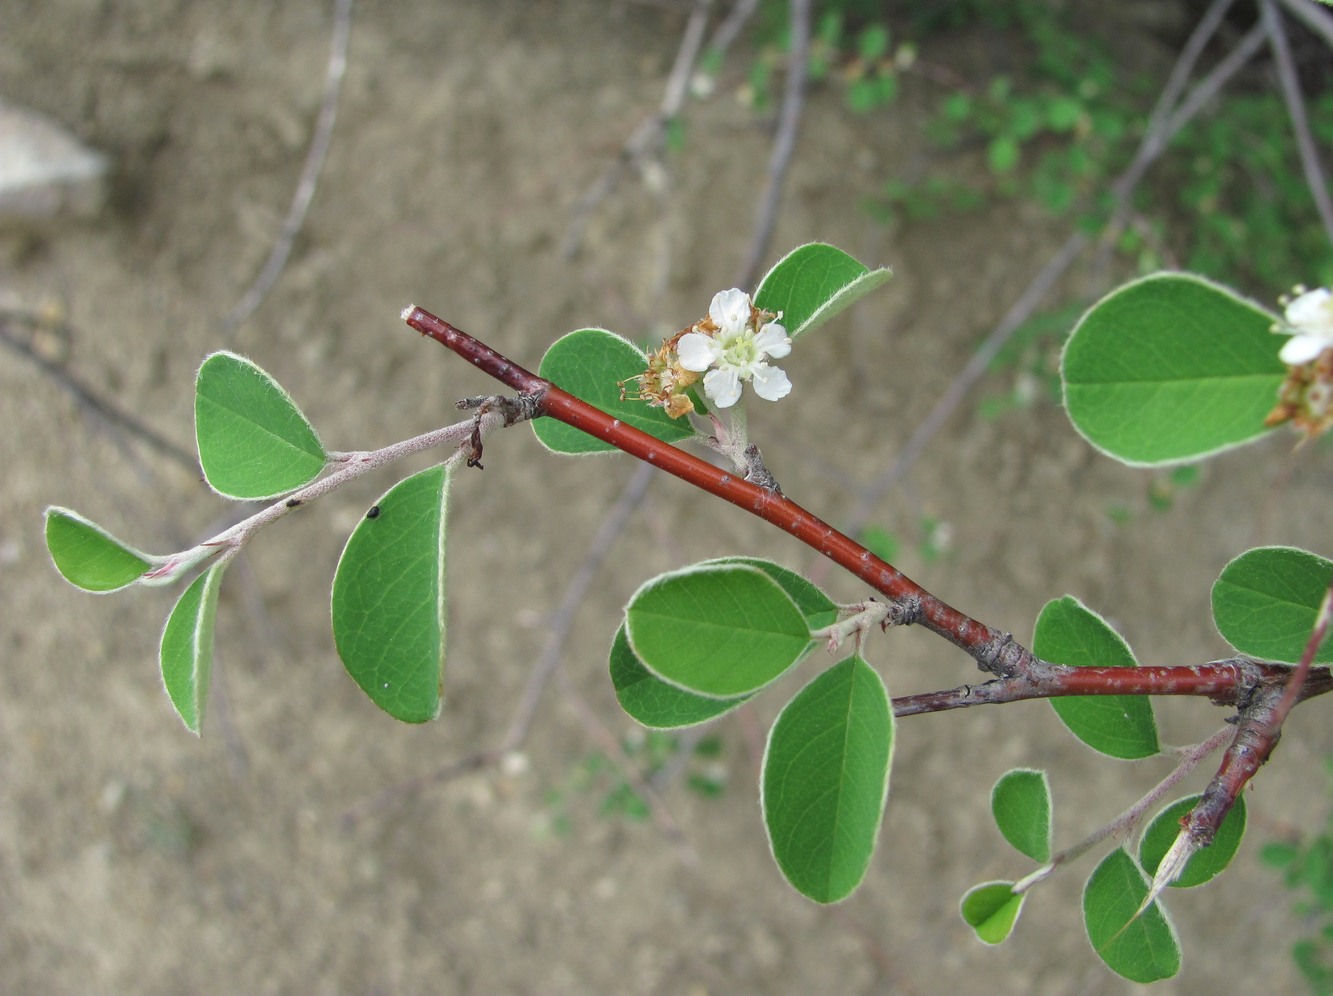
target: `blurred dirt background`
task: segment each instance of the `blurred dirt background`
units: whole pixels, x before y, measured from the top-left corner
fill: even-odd
[[[565,585],[634,469],[626,459],[556,460],[522,429],[489,442],[485,472],[461,474],[451,500],[448,698],[441,721],[423,729],[397,725],[362,698],[332,652],[327,591],[344,536],[396,472],[348,488],[262,535],[223,589],[213,707],[202,741],[184,731],[161,691],[154,656],[170,597],[156,589],[95,598],[68,587],[50,567],[39,530],[45,504],[70,505],[148,551],[177,550],[223,527],[230,513],[193,472],[104,422],[26,358],[0,351],[0,684],[0,991],[11,993],[1120,993],[1135,989],[1101,968],[1080,927],[1079,895],[1091,858],[1037,891],[1007,946],[982,948],[956,915],[969,885],[1031,870],[999,837],[989,817],[989,786],[1009,766],[1051,766],[1058,846],[1070,844],[1120,811],[1169,770],[1166,762],[1112,763],[1074,745],[1043,702],[907,720],[900,725],[888,816],[866,886],[840,908],[817,909],[783,884],[764,843],[754,774],[768,721],[809,670],[718,727],[728,785],[715,799],[673,781],[664,800],[685,834],[600,812],[613,781],[585,774],[596,751],[580,702],[618,738],[634,735],[606,679],[606,651],[624,600],[649,574],[720,553],[756,553],[808,570],[806,550],[672,480],[655,480],[575,619],[562,668],[523,750],[505,763],[383,801],[377,794],[501,739]],[[493,386],[397,319],[408,302],[428,307],[530,366],[563,331],[599,324],[641,340],[688,324],[736,277],[753,219],[773,125],[736,98],[750,56],[735,49],[711,99],[690,103],[683,145],[660,176],[632,177],[592,212],[580,254],[561,251],[576,202],[659,100],[685,21],[680,5],[601,0],[357,3],[337,127],[317,193],[282,280],[233,335],[220,322],[258,272],[287,210],[319,106],[329,48],[330,3],[7,1],[0,13],[0,96],[52,116],[114,163],[108,208],[94,220],[0,234],[0,292],[7,307],[59,309],[72,331],[39,345],[45,355],[184,449],[192,447],[192,376],[205,353],[226,346],[250,355],[289,389],[333,449],[377,447],[455,419],[453,400]],[[1050,402],[982,418],[970,403],[874,519],[906,540],[899,566],[957,606],[1026,640],[1046,599],[1071,592],[1117,622],[1145,663],[1196,663],[1227,652],[1209,624],[1208,586],[1229,557],[1259,541],[1320,547],[1330,534],[1328,461],[1290,462],[1288,437],[1213,461],[1166,513],[1148,507],[1156,477],[1097,458]],[[768,264],[798,242],[822,238],[897,272],[889,286],[801,346],[785,364],[796,389],[781,405],[752,404],[751,431],[788,494],[838,524],[1066,232],[1036,209],[1011,202],[960,218],[886,227],[865,210],[886,177],[983,168],[978,155],[932,153],[920,133],[935,88],[909,75],[900,101],[872,118],[853,118],[830,91],[812,93]],[[1298,711],[1251,795],[1252,830],[1232,871],[1204,891],[1171,896],[1186,966],[1160,993],[1295,991],[1290,898],[1254,860],[1261,841],[1323,821],[1329,728],[1318,705]],[[924,632],[894,632],[870,653],[896,694],[971,681],[970,661]],[[1166,741],[1191,744],[1216,729],[1224,714],[1203,702],[1166,702],[1159,711]],[[965,75],[985,72],[986,40],[960,36],[922,54]],[[1172,49],[1128,19],[1109,25],[1138,63],[1168,66]],[[923,515],[947,524],[948,551],[925,558],[917,543]],[[1079,276],[1051,304],[1104,286]],[[835,597],[864,595],[847,577],[828,576]],[[997,374],[979,396],[1007,392],[1013,371]]]

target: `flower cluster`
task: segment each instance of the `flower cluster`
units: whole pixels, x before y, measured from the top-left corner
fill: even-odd
[[[740,399],[743,382],[749,381],[760,398],[775,401],[789,394],[792,385],[784,371],[766,362],[789,354],[791,341],[784,327],[775,321],[781,316],[755,308],[746,292],[734,288],[714,295],[707,317],[674,335],[649,356],[648,370],[638,377],[639,397],[661,407],[674,419],[692,410],[693,405],[685,391],[700,380],[708,400],[719,409],[732,407]]]
[[[1285,303],[1284,321],[1274,326],[1273,332],[1292,336],[1279,353],[1279,357],[1290,369],[1278,392],[1278,404],[1265,419],[1265,425],[1276,426],[1289,421],[1309,438],[1314,438],[1333,428],[1333,295],[1327,287],[1308,291],[1297,287],[1295,297]]]
[[[1274,332],[1293,336],[1284,346],[1279,355],[1282,362],[1291,366],[1303,365],[1314,360],[1324,351],[1333,347],[1333,294],[1327,287],[1307,291],[1298,286],[1297,296],[1286,303],[1283,323],[1274,326]]]

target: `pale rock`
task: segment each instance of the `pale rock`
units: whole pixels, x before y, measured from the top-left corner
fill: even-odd
[[[82,145],[61,126],[45,116],[0,101],[0,228],[27,226],[58,217],[91,218],[100,211],[105,199],[106,157]]]

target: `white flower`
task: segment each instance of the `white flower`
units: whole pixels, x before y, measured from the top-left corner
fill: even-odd
[[[1284,314],[1285,327],[1279,326],[1275,331],[1293,336],[1280,351],[1279,357],[1283,363],[1292,366],[1299,366],[1310,362],[1326,349],[1333,347],[1333,294],[1325,287],[1301,293],[1287,304]]]
[[[703,382],[705,394],[719,408],[729,408],[740,399],[742,381],[751,380],[756,393],[766,400],[775,401],[790,393],[791,384],[785,372],[765,361],[789,355],[791,341],[782,325],[769,321],[756,331],[753,322],[754,312],[748,295],[735,288],[717,293],[710,306],[708,319],[681,337],[676,347],[680,365],[685,371],[706,372]]]

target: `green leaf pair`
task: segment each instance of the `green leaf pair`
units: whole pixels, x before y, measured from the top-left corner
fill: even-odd
[[[1314,628],[1322,599],[1333,580],[1333,561],[1294,547],[1264,547],[1248,551],[1227,564],[1212,589],[1213,615],[1220,634],[1241,653],[1263,660],[1292,664],[1299,661]],[[1144,696],[1077,696],[1052,698],[1051,706],[1068,728],[1087,745],[1110,756],[1130,760],[1153,756],[1160,748],[1150,697]],[[1034,653],[1051,662],[1075,666],[1138,666],[1130,647],[1102,618],[1070,595],[1047,603],[1037,621],[1033,645]],[[1313,657],[1316,664],[1333,663],[1333,636],[1327,636]]]
[[[441,465],[407,478],[385,493],[352,533],[341,556],[332,587],[331,610],[335,641],[345,668],[370,699],[395,718],[408,722],[423,722],[439,716],[445,630],[444,599],[444,562],[445,514],[449,475]],[[201,462],[210,485],[227,497],[253,499],[275,498],[314,481],[329,459],[311,424],[287,394],[267,373],[243,357],[224,352],[211,355],[200,368],[196,388],[196,426]]]
[[[412,723],[439,715],[444,633],[444,531],[448,473],[439,465],[399,483],[385,494],[353,533],[340,560],[333,587],[332,612],[335,641],[347,671],[374,702],[395,717]],[[273,378],[249,360],[225,351],[206,358],[196,378],[196,431],[201,465],[208,483],[223,496],[239,500],[274,499],[316,480],[329,458],[309,421]],[[214,554],[202,547],[177,560],[142,553],[72,510],[54,507],[46,511],[46,543],[59,572],[78,588],[104,593],[135,584],[167,583]],[[159,658],[164,686],[183,723],[198,735],[204,718],[212,659],[216,611],[226,557],[201,572],[180,596],[163,629]]]
[[[648,356],[633,343],[606,329],[584,328],[565,335],[549,348],[538,367],[540,376],[629,425],[671,444],[693,437],[694,431],[687,418],[672,419],[664,410],[637,398],[632,383],[647,370]],[[789,336],[793,339],[823,324],[891,277],[889,269],[872,270],[833,246],[815,242],[798,248],[774,265],[761,282],[752,300],[758,308],[780,314]],[[539,442],[554,452],[575,455],[615,452],[615,447],[554,419],[540,419],[531,423]]]
[[[1050,861],[1052,849],[1052,810],[1049,783],[1046,772],[1027,769],[1014,769],[1002,776],[992,790],[991,807],[996,824],[1007,841],[1023,854],[1040,863]],[[1008,938],[1021,912],[1027,893],[1014,892],[1015,882],[995,881],[980,884],[967,891],[960,904],[960,914],[983,942],[992,945],[1001,943]]]
[[[1182,953],[1173,924],[1158,900],[1139,912],[1149,893],[1152,875],[1180,833],[1182,819],[1202,798],[1197,795],[1176,801],[1158,813],[1142,835],[1137,862],[1124,847],[1112,851],[1099,864],[1086,883],[1083,899],[1085,929],[1095,951],[1114,972],[1132,981],[1148,983],[1175,976],[1181,967]],[[1210,846],[1194,853],[1171,888],[1191,888],[1204,884],[1222,872],[1236,855],[1246,824],[1246,803],[1241,795],[1222,823]]]
[[[651,727],[670,728],[703,722],[733,710],[792,668],[817,645],[810,633],[836,621],[838,608],[823,592],[802,577],[771,562],[750,558],[723,558],[651,579],[632,597],[610,653],[611,677],[621,704],[631,716]],[[822,672],[786,705],[770,731],[760,785],[766,826],[777,864],[794,887],[819,903],[835,902],[849,895],[863,879],[872,855],[886,797],[893,740],[893,719],[888,697],[878,674],[856,655]]]
[[[1157,901],[1139,914],[1150,887],[1150,878],[1181,832],[1181,822],[1202,797],[1197,795],[1174,802],[1157,814],[1142,834],[1137,862],[1123,847],[1111,852],[1092,873],[1084,889],[1085,929],[1094,948],[1112,970],[1133,981],[1148,982],[1176,975],[1181,963],[1180,946],[1171,923]],[[1051,860],[1052,805],[1046,772],[1015,768],[999,778],[992,792],[992,813],[1004,838],[1022,853],[1043,865]],[[1023,907],[1028,892],[1016,892],[1014,881],[986,882],[969,890],[960,903],[960,914],[984,943],[999,944],[1009,937]],[[1221,873],[1235,856],[1244,832],[1247,813],[1242,796],[1222,823],[1211,846],[1194,853],[1171,887],[1186,888],[1202,885]]]
[[[183,723],[196,735],[200,733],[206,702],[212,658],[214,621],[224,561],[207,568],[190,584],[178,600],[164,627],[159,650],[160,673],[167,693]],[[148,575],[167,564],[169,559],[141,553],[74,511],[53,506],[46,510],[46,544],[58,571],[75,586],[91,592],[112,592],[134,584],[158,583]]]

